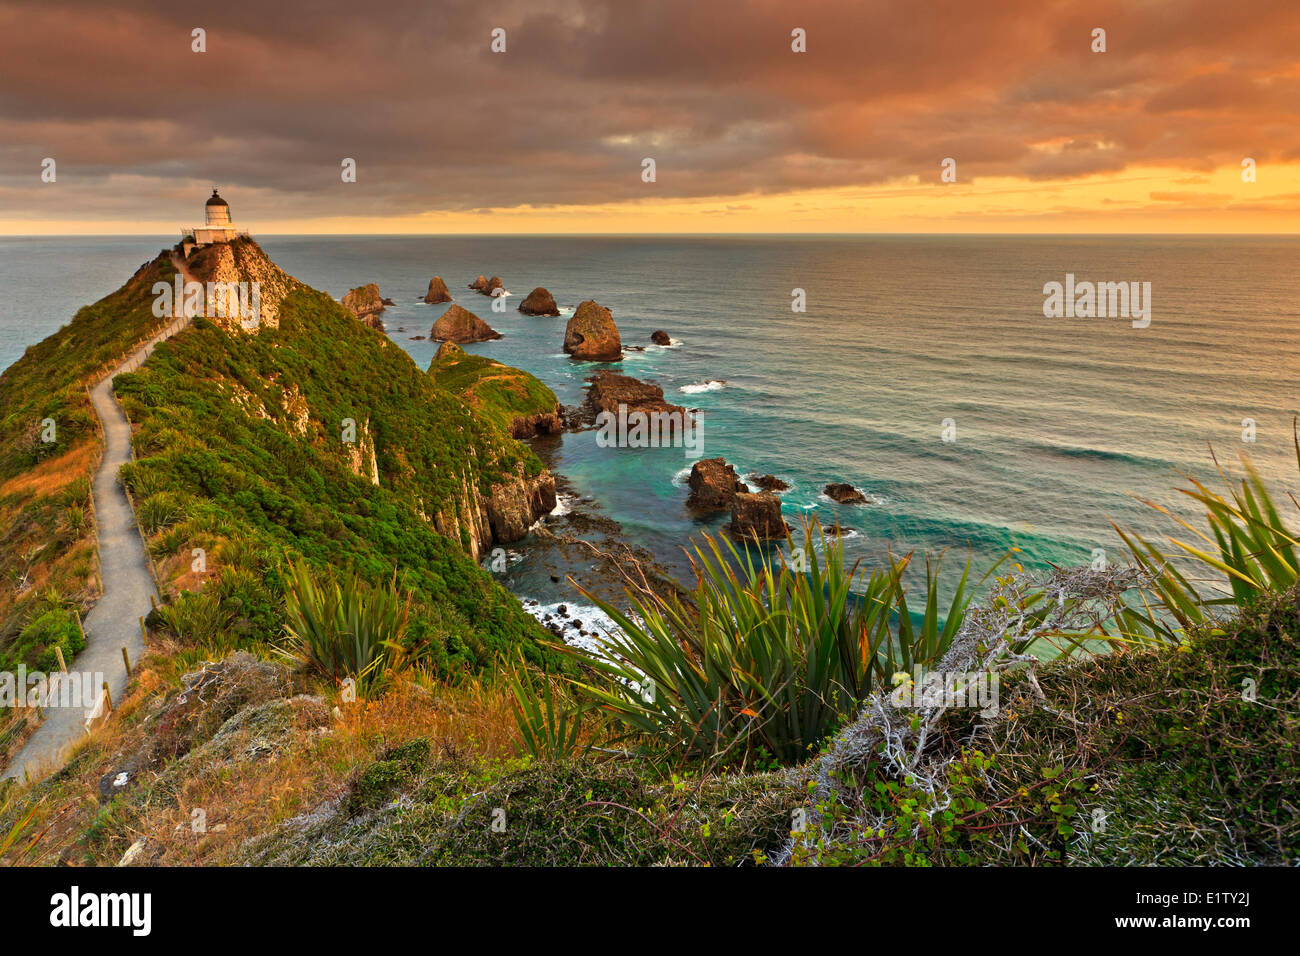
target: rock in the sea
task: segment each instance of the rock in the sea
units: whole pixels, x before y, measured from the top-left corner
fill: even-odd
[[[780,498],[769,492],[736,494],[731,505],[731,524],[729,530],[734,537],[745,539],[757,538],[763,540],[786,537],[788,529],[782,518]]]
[[[381,297],[377,283],[371,283],[351,290],[342,298],[342,305],[368,326],[383,332],[384,326],[379,316],[385,310],[385,300]]]
[[[676,419],[663,420],[662,425],[663,429],[673,428],[672,432],[664,431],[661,437],[676,437],[675,424],[680,423],[683,428],[687,425],[689,412],[683,407],[665,401],[662,387],[605,369],[588,378],[589,384],[588,392],[579,415],[579,420],[584,424],[595,424],[600,413],[607,412],[615,416],[619,415],[621,405],[628,413],[637,412],[649,416],[657,413],[672,415]]]
[[[830,483],[825,486],[824,493],[834,501],[844,504],[865,504],[869,501],[862,493],[851,485],[846,483]]]
[[[474,281],[468,284],[468,288],[477,292],[482,292],[486,289],[488,281],[486,277],[480,274]]]
[[[616,361],[622,358],[621,338],[610,311],[591,300],[584,300],[577,308],[567,324],[563,349],[575,359],[594,361]]]
[[[657,330],[651,334],[651,341],[655,344],[663,346],[667,346],[671,344],[671,338],[664,330]]]
[[[789,484],[773,475],[760,475],[752,474],[747,476],[748,481],[763,491],[780,492],[789,490],[790,486]]]
[[[490,296],[497,294],[497,290],[502,290],[504,293],[504,288],[502,280],[498,276],[494,276],[487,280],[484,288],[477,290],[482,294]]]
[[[433,325],[430,338],[434,340],[458,343],[478,342],[502,338],[501,334],[494,330],[480,318],[462,307],[453,304]]]
[[[740,480],[733,466],[727,464],[723,457],[701,459],[693,464],[688,484],[692,492],[686,504],[693,509],[715,511],[729,508],[738,494],[746,492],[746,487]]]
[[[428,290],[423,300],[426,304],[437,304],[451,302],[452,298],[446,285],[443,279],[438,276],[434,276],[429,283]]]
[[[554,298],[549,291],[542,287],[537,287],[519,305],[518,310],[522,313],[535,316],[556,316],[560,314]]]

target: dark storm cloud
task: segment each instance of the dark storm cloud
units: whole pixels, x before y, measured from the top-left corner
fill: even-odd
[[[1133,163],[1173,163],[1195,168],[1300,155],[1300,19],[1287,2],[1258,2],[1241,9],[1215,2],[1080,3],[1005,0],[1001,2],[744,2],[573,0],[569,2],[227,2],[197,7],[169,2],[54,2],[0,4],[0,218],[134,218],[150,206],[159,218],[192,214],[194,179],[256,194],[259,217],[387,215],[532,204],[600,203],[647,197],[639,161],[653,155],[660,170],[654,196],[707,196],[871,183],[908,175],[933,176],[942,157],[956,157],[964,178],[993,175],[1054,177],[1120,170]],[[59,161],[59,190],[42,189],[37,176],[45,155]],[[343,156],[358,160],[359,183],[345,188],[338,179]],[[808,54],[790,53],[790,30],[808,30]],[[1089,52],[1094,26],[1108,29],[1108,53]],[[507,29],[508,53],[489,52],[490,30]],[[208,53],[190,52],[190,31],[206,28]]]

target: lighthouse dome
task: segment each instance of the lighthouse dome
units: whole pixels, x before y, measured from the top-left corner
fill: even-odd
[[[217,189],[214,188],[212,196],[206,202],[205,206],[209,207],[218,206],[223,206],[228,208],[229,204],[219,196]]]

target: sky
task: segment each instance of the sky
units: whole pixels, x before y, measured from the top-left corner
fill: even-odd
[[[1292,233],[1300,232],[1300,0],[1069,2],[1065,0],[652,0],[371,0],[230,0],[203,5],[147,0],[0,0],[0,234],[170,234],[201,221],[203,201],[219,185],[237,225],[255,234],[300,233]],[[344,181],[344,160],[355,161],[355,181]]]

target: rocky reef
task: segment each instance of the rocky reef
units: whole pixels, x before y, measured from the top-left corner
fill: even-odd
[[[833,500],[842,504],[867,504],[869,500],[863,493],[850,484],[844,483],[828,483],[824,489],[824,493]]]

